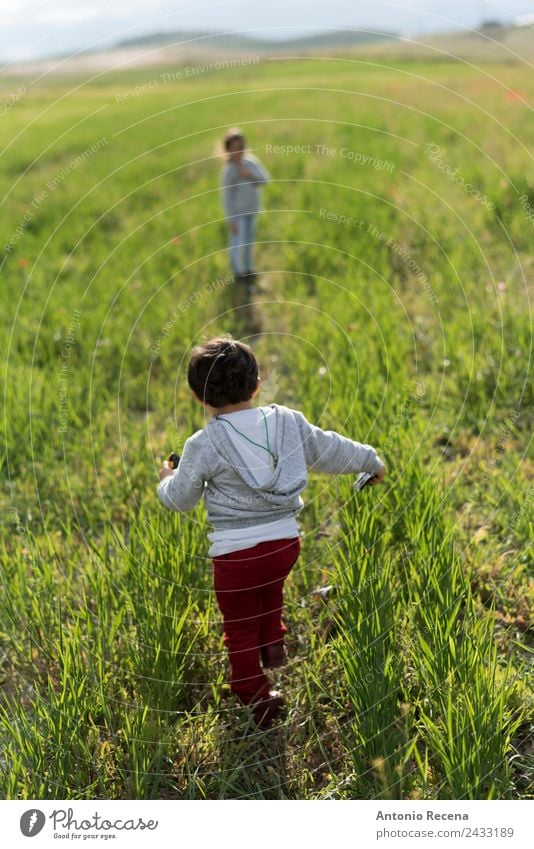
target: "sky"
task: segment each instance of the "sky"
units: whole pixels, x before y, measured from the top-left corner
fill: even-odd
[[[216,31],[240,31],[260,37],[279,38],[316,33],[323,30],[339,28],[386,29],[411,34],[427,34],[433,32],[475,26],[484,18],[509,22],[516,17],[534,12],[534,0],[505,0],[498,4],[482,0],[358,0],[211,0],[0,0],[0,60],[5,62],[29,60],[55,55],[71,54],[83,49],[105,49],[125,39],[156,32],[193,30]]]

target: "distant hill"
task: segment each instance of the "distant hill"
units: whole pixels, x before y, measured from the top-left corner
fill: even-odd
[[[486,22],[479,30],[408,36],[392,32],[351,29],[334,30],[289,40],[261,39],[237,33],[213,33],[200,31],[155,33],[121,42],[112,48],[98,52],[85,51],[71,57],[63,57],[35,62],[9,64],[0,75],[22,77],[34,74],[83,74],[157,67],[173,67],[201,61],[214,61],[242,55],[254,56],[275,55],[316,55],[320,53],[362,56],[366,58],[403,59],[433,59],[437,61],[466,60],[476,62],[516,62],[534,60],[534,24],[526,23],[520,26],[504,26],[494,22]]]
[[[260,39],[238,33],[223,33],[192,31],[155,33],[122,41],[112,48],[97,52],[89,50],[81,51],[71,57],[66,56],[32,62],[10,64],[1,75],[8,76],[26,76],[31,74],[96,73],[114,70],[131,70],[137,68],[172,66],[202,61],[208,62],[243,55],[254,56],[294,54],[305,55],[309,53],[324,52],[334,53],[354,51],[366,45],[394,42],[399,36],[393,32],[344,29],[322,32],[309,36],[287,40]]]
[[[338,29],[314,35],[282,40],[257,38],[237,33],[185,32],[173,32],[155,33],[122,41],[117,44],[117,48],[126,48],[159,45],[164,46],[173,46],[190,49],[196,47],[203,49],[213,49],[218,52],[239,51],[262,53],[285,52],[296,48],[300,50],[348,48],[366,43],[395,39],[399,37],[396,32],[350,29]]]
[[[418,35],[380,44],[363,44],[359,50],[367,55],[391,58],[415,58],[433,59],[437,61],[463,59],[475,62],[507,62],[532,61],[534,57],[534,23],[514,26],[508,26],[487,22],[477,30],[452,32],[436,34]]]

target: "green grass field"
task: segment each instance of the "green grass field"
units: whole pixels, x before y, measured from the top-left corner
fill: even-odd
[[[233,67],[133,71],[93,77],[2,81],[1,234],[3,412],[2,459],[0,782],[2,798],[486,799],[531,797],[533,760],[529,727],[533,703],[529,675],[533,508],[531,322],[534,218],[533,83],[521,66],[405,61],[396,63],[327,58],[271,61]],[[185,382],[188,351],[203,337],[227,332],[255,347],[265,385],[261,399],[299,408],[315,423],[377,446],[388,466],[387,485],[354,495],[351,477],[311,477],[302,518],[302,555],[286,587],[289,665],[276,678],[290,700],[286,720],[262,734],[227,693],[228,669],[214,596],[203,509],[182,517],[165,510],[156,498],[158,463],[204,423]],[[216,145],[226,128],[238,124],[272,175],[258,229],[259,290],[250,303],[230,282]],[[332,584],[326,600],[313,590]]]

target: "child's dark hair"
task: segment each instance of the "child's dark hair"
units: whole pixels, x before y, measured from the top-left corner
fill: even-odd
[[[217,337],[207,341],[193,349],[188,368],[188,384],[197,397],[212,407],[217,408],[249,400],[258,384],[258,363],[250,347],[244,343],[230,339]]]
[[[245,138],[243,134],[239,128],[232,128],[224,135],[223,142],[224,151],[229,152],[232,142],[238,140],[242,142],[242,146],[245,147]]]

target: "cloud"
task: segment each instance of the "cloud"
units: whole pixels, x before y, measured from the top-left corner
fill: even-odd
[[[75,7],[65,5],[43,10],[35,15],[35,20],[41,23],[48,24],[73,24],[95,18],[101,13],[99,7],[94,5],[90,5]]]

